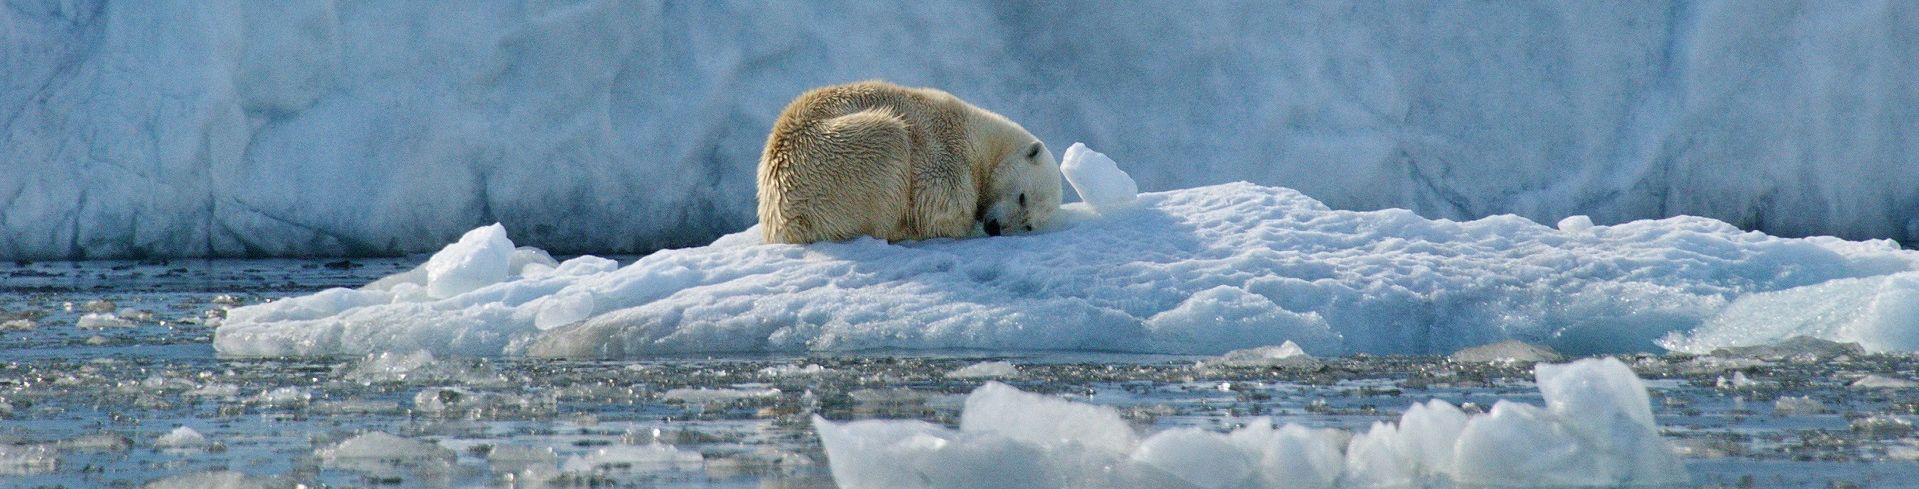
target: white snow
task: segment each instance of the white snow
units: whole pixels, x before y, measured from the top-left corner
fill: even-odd
[[[1762,343],[1855,341],[1871,351],[1919,351],[1919,255],[1887,241],[1776,238],[1692,216],[1563,231],[1511,215],[1463,222],[1425,219],[1405,210],[1337,211],[1290,189],[1240,183],[1140,195],[1131,209],[1102,213],[1069,203],[1049,231],[1025,236],[890,244],[874,238],[800,246],[755,244],[753,228],[708,245],[658,252],[625,266],[587,255],[548,268],[532,261],[514,271],[502,253],[514,248],[498,225],[477,229],[421,267],[368,285],[235,308],[215,333],[215,347],[222,355],[334,355],[423,350],[435,355],[629,357],[679,353],[780,352],[891,349],[1083,350],[1208,354],[1294,342],[1305,354],[1439,353],[1515,339],[1570,354],[1674,349],[1693,353]],[[438,296],[430,290],[437,281],[450,285]]]
[[[1238,488],[1423,487],[1447,481],[1470,487],[1658,487],[1686,484],[1688,478],[1672,448],[1658,435],[1644,386],[1623,362],[1608,357],[1560,365],[1540,364],[1536,373],[1546,408],[1500,400],[1488,414],[1469,415],[1441,399],[1413,405],[1396,423],[1378,423],[1365,433],[1354,434],[1289,425],[1276,427],[1262,417],[1226,434],[1193,428],[1177,428],[1141,437],[1110,408],[1022,392],[1003,384],[987,383],[967,398],[958,430],[920,421],[856,421],[840,423],[814,418],[836,482],[843,487],[1167,487]]]
[[[291,408],[304,406],[313,398],[311,393],[307,388],[296,386],[286,386],[263,391],[252,399],[256,402],[268,406]]]
[[[1118,210],[1137,200],[1138,188],[1131,176],[1119,169],[1116,162],[1105,155],[1090,149],[1084,144],[1076,142],[1064,152],[1060,167],[1064,177],[1075,190],[1081,200],[1099,211]]]
[[[1919,239],[1918,93],[1910,89],[1919,10],[1902,1],[1751,4],[1746,2],[1449,4],[1408,8],[1392,2],[1210,2],[1171,10],[1091,1],[878,3],[850,1],[667,5],[645,2],[485,2],[451,10],[432,3],[251,1],[230,5],[199,2],[5,2],[0,18],[0,183],[0,259],[428,252],[475,226],[502,221],[526,243],[565,253],[632,252],[702,243],[753,223],[753,169],[772,121],[788,100],[810,87],[874,77],[941,88],[1011,117],[1047,141],[1084,141],[1123,162],[1144,190],[1163,190],[1238,181],[1297,188],[1339,209],[1409,208],[1424,216],[1459,219],[1513,213],[1547,224],[1580,213],[1603,225],[1670,215],[1703,215],[1778,234]]]

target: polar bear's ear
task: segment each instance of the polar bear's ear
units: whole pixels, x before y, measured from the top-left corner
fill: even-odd
[[[1037,163],[1037,157],[1043,149],[1043,143],[1041,142],[1035,141],[1028,146],[1026,153],[1026,158]]]

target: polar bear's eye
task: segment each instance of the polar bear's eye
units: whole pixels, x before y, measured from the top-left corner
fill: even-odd
[[[1038,143],[1034,143],[1029,149],[1028,154],[1025,156],[1030,159],[1032,158],[1036,158],[1042,146]]]

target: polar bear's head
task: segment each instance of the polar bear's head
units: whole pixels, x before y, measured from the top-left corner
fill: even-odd
[[[979,218],[986,233],[994,236],[1029,232],[1046,223],[1060,206],[1062,197],[1061,174],[1058,163],[1041,141],[1035,140],[1004,156],[993,168],[985,193],[982,197]]]

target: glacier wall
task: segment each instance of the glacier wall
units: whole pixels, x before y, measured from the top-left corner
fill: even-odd
[[[434,2],[13,0],[0,3],[0,259],[376,254],[432,251],[479,224],[502,221],[522,243],[562,253],[618,253],[700,243],[753,224],[753,168],[771,120],[789,99],[811,86],[869,78],[940,87],[1020,121],[1058,150],[1081,140],[1123,161],[1145,191],[1241,180],[1296,188],[1339,209],[1404,207],[1430,217],[1465,218],[1509,212],[1544,222],[1579,213],[1603,223],[1684,214],[1708,216],[1772,234],[1919,240],[1919,85],[1919,6],[1899,1],[1529,3],[1407,2],[1209,2],[1161,8],[1094,2],[759,2],[487,1],[451,8]]]

